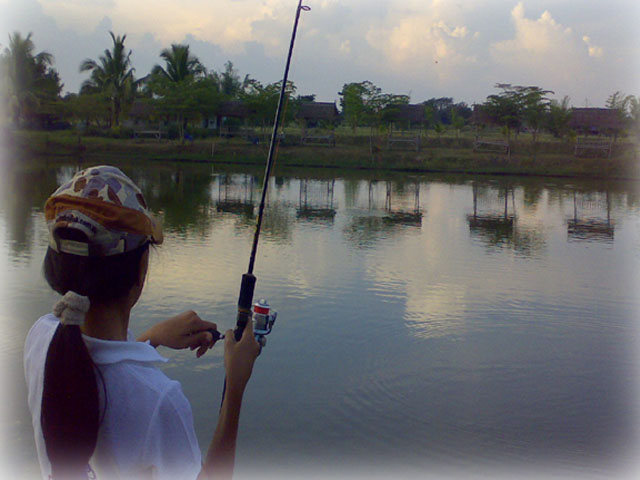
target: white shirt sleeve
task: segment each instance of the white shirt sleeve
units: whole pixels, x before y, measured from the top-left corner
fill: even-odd
[[[194,430],[191,406],[179,387],[175,384],[165,392],[159,400],[150,421],[143,448],[143,464],[152,466],[152,478],[159,480],[170,479],[196,479],[201,469],[201,454]]]

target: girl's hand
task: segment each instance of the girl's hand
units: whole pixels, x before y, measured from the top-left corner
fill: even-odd
[[[161,345],[175,349],[183,349],[188,347],[192,350],[198,349],[196,355],[198,358],[216,343],[217,339],[207,330],[212,329],[217,331],[217,324],[203,320],[193,311],[186,311],[167,320],[157,324],[152,327],[137,340],[142,341],[150,340],[151,345],[155,347]]]
[[[260,351],[260,346],[254,337],[253,328],[253,321],[248,321],[240,341],[236,341],[233,330],[228,330],[225,335],[225,344],[224,359],[228,392],[241,395],[251,375],[254,362]]]

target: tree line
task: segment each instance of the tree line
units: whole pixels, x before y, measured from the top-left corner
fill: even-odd
[[[0,57],[0,94],[4,110],[15,125],[24,127],[51,128],[78,123],[116,130],[121,125],[123,116],[135,101],[151,105],[157,117],[170,120],[177,126],[181,139],[185,134],[185,128],[215,113],[224,101],[239,100],[246,106],[250,124],[267,126],[272,123],[282,82],[265,85],[248,75],[241,77],[229,60],[222,72],[209,71],[190,51],[189,45],[175,43],[158,54],[164,65],[156,64],[146,76],[136,78],[130,51],[125,45],[126,35],[118,36],[109,31],[112,44],[96,59],[87,59],[81,62],[79,70],[89,75],[78,92],[61,96],[63,85],[53,65],[53,56],[47,52],[36,53],[31,32],[25,37],[16,32],[9,36],[9,43]],[[499,93],[488,96],[483,104],[473,107],[493,123],[501,126],[505,136],[517,135],[525,129],[533,134],[534,142],[541,131],[548,131],[558,138],[570,133],[571,106],[568,96],[559,101],[548,98],[553,92],[537,86],[516,86],[509,84],[496,84]],[[346,83],[340,92],[341,121],[355,132],[358,127],[382,128],[394,121],[401,106],[410,104],[409,96],[386,93],[369,81]],[[452,128],[458,133],[471,120],[474,110],[464,102],[455,102],[449,96],[422,101],[420,124],[440,134],[446,128]],[[616,92],[607,99],[606,107],[616,109],[624,123],[637,132],[640,124],[640,98]],[[297,89],[293,82],[288,82],[286,90],[289,106],[284,121],[291,121],[300,103],[316,100],[314,95],[296,95]]]

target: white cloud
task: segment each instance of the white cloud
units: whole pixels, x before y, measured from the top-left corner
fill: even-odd
[[[243,43],[256,40],[273,43],[254,27],[255,22],[276,18],[279,13],[285,14],[284,8],[286,3],[282,0],[266,0],[259,3],[224,0],[213,3],[206,0],[191,0],[187,2],[177,2],[169,0],[111,0],[107,2],[93,2],[90,6],[92,15],[87,15],[87,2],[75,0],[40,0],[44,13],[54,18],[60,27],[87,33],[92,32],[97,26],[101,18],[108,17],[112,20],[115,29],[133,36],[151,32],[161,43],[166,44],[180,41],[188,35],[204,40],[214,42],[232,51],[240,49]]]
[[[340,44],[339,51],[344,54],[350,54],[351,52],[351,44],[349,40],[345,40]]]
[[[534,83],[557,90],[559,85],[570,86],[596,67],[592,64],[593,58],[601,58],[605,51],[600,47],[593,45],[588,36],[580,36],[573,28],[564,26],[553,18],[552,14],[547,9],[536,19],[528,18],[525,13],[524,3],[520,2],[511,10],[511,21],[515,31],[514,36],[510,39],[493,43],[490,47],[491,57],[497,66],[503,67],[509,81]]]
[[[411,75],[424,75],[424,78],[442,82],[449,80],[462,67],[469,68],[478,61],[472,50],[474,35],[466,25],[457,23],[455,19],[442,18],[438,11],[424,6],[421,11],[406,11],[393,14],[383,22],[371,25],[366,35],[367,43],[379,53],[378,62],[382,65],[390,66]]]
[[[589,56],[599,58],[603,56],[603,48],[592,44],[590,37],[585,35],[584,37],[583,35],[583,42],[587,45],[588,49]]]
[[[494,56],[499,60],[528,62],[531,58],[556,57],[570,53],[575,44],[571,28],[565,28],[554,20],[548,10],[544,11],[538,20],[532,20],[525,17],[524,3],[520,2],[512,9],[511,16],[516,31],[513,39],[493,44],[492,49]]]

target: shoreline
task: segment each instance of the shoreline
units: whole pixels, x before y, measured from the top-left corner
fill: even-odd
[[[595,157],[577,157],[573,155],[573,146],[568,142],[541,142],[534,147],[526,140],[514,141],[511,155],[493,152],[474,152],[472,140],[468,138],[456,138],[430,139],[422,150],[388,150],[375,147],[373,154],[369,145],[362,142],[340,143],[336,146],[305,146],[284,143],[276,150],[276,165],[289,168],[322,168],[419,173],[440,173],[505,176],[510,175],[540,177],[576,178],[640,181],[640,160],[637,146],[628,142],[618,142],[611,158]],[[269,148],[265,143],[254,145],[238,139],[210,138],[187,143],[183,145],[170,140],[152,140],[116,139],[100,137],[82,137],[66,132],[14,131],[3,143],[12,163],[35,157],[75,158],[85,162],[94,159],[141,159],[145,160],[236,165],[264,165]]]

